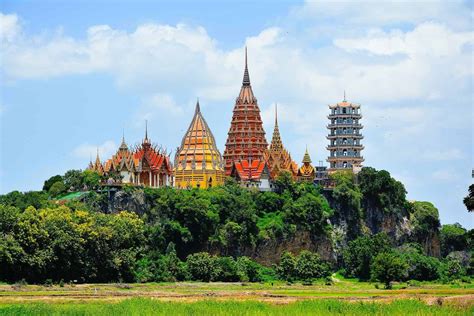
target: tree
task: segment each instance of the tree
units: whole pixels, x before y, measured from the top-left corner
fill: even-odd
[[[82,189],[83,185],[83,174],[81,170],[70,170],[65,173],[64,178],[64,186],[65,184],[67,190],[77,191]]]
[[[208,254],[210,253],[204,252],[201,252],[189,255],[186,260],[188,270],[192,279],[200,281],[208,282],[216,278],[218,272],[216,262],[213,257]]]
[[[469,191],[467,196],[463,199],[463,201],[468,211],[470,212],[474,211],[474,184],[471,184],[469,187]]]
[[[449,255],[448,254],[453,251],[459,251],[467,249],[468,242],[467,237],[468,237],[467,232],[458,222],[454,224],[449,224],[443,225],[440,231],[441,251],[443,256]]]
[[[357,174],[357,180],[363,196],[362,203],[364,209],[374,207],[382,210],[385,212],[400,212],[405,207],[406,199],[406,190],[402,183],[391,177],[389,172],[384,170],[377,171],[376,169],[369,167],[365,167]]]
[[[407,274],[408,273],[407,279],[409,279],[422,281],[427,280],[435,280],[439,278],[440,274],[441,262],[436,258],[428,256],[423,255],[422,248],[420,244],[406,244],[399,248],[399,249],[406,261],[408,266]]]
[[[321,260],[318,254],[310,252],[311,251],[303,250],[299,255],[296,260],[295,269],[295,273],[297,278],[306,282],[311,282],[312,279],[317,278],[325,277],[330,275],[330,270],[328,265]]]
[[[387,251],[391,249],[390,241],[387,235],[383,233],[380,233],[372,236],[363,236],[359,237],[354,240],[349,242],[348,245],[344,251],[343,256],[346,271],[346,275],[352,277],[357,277],[364,280],[368,280],[370,277],[370,272],[372,261],[379,253]]]
[[[396,252],[384,252],[378,254],[375,258],[373,263],[371,266],[371,275],[373,280],[377,280],[384,283],[386,289],[391,289],[391,281],[399,281],[403,279],[407,276],[407,271],[408,265],[404,259],[402,255]]]
[[[50,188],[48,193],[52,196],[50,197],[57,197],[66,191],[66,188],[62,180],[54,183]]]
[[[97,172],[90,170],[85,170],[83,173],[82,177],[82,181],[84,185],[86,185],[88,189],[96,188],[100,183],[101,178],[100,176]]]
[[[63,177],[59,175],[56,175],[49,178],[49,179],[44,182],[43,189],[41,190],[48,192],[53,184],[59,181],[63,182]]]
[[[296,272],[295,270],[296,268],[296,260],[292,253],[286,251],[281,255],[279,264],[277,267],[276,271],[278,275],[280,278],[288,281],[292,281],[295,276]]]
[[[432,233],[437,232],[440,226],[439,214],[438,210],[432,203],[428,202],[421,202],[417,201],[412,203],[412,211],[411,215],[412,221],[414,228],[414,234],[418,241],[422,241],[429,237]]]

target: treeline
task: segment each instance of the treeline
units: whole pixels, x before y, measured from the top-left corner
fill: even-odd
[[[185,190],[124,187],[123,192],[132,199],[142,195],[144,206],[138,213],[124,211],[113,214],[106,214],[108,199],[106,190],[89,190],[97,187],[100,179],[96,173],[69,170],[64,176],[55,176],[47,180],[42,191],[21,193],[16,191],[0,196],[0,280],[14,282],[23,279],[29,282],[42,282],[46,280],[88,282],[137,282],[187,280],[216,281],[264,281],[276,279],[309,282],[318,278],[327,278],[334,271],[342,268],[345,275],[367,280],[378,280],[389,285],[392,280],[449,280],[462,278],[472,273],[473,230],[467,231],[458,224],[440,226],[437,208],[428,202],[406,202],[404,187],[387,172],[365,167],[355,180],[351,173],[338,173],[333,176],[337,186],[329,196],[322,189],[306,183],[296,183],[284,172],[275,182],[275,192],[258,192],[242,188],[229,178],[225,186],[202,190]],[[324,236],[336,245],[340,243],[330,223],[345,208],[350,215],[355,240],[341,243],[342,255],[337,262],[325,262],[317,254],[304,251],[296,256],[286,252],[274,266],[265,267],[244,256],[259,243],[266,240],[280,240],[293,236],[299,231],[307,231],[312,236]],[[401,247],[385,235],[372,235],[364,226],[364,218],[369,210],[378,210],[383,213],[409,216],[413,231],[408,244]],[[442,259],[427,256],[420,244],[427,235],[440,233]],[[61,199],[66,193],[87,189],[79,201]],[[382,271],[397,271],[387,278]],[[332,210],[328,198],[337,206]]]

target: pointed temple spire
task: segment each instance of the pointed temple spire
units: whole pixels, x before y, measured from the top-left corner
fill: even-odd
[[[306,148],[303,160],[302,162],[305,163],[310,164],[312,162],[310,156],[308,152],[308,149],[306,145]]]
[[[195,187],[206,188],[223,184],[225,176],[223,166],[222,157],[218,149],[213,135],[200,110],[199,100],[197,100],[194,115],[188,128],[182,139],[181,146],[176,149],[174,172],[175,174],[175,186],[179,188]]]
[[[278,114],[277,103],[275,103],[275,126],[278,126]]]
[[[125,141],[124,133],[124,129],[123,131],[122,140],[121,144],[119,148],[119,150],[123,150],[124,151],[128,150],[128,147]]]
[[[346,98],[346,92],[344,89],[344,96],[343,101],[346,102],[347,101]]]
[[[197,101],[195,109],[195,115],[198,113],[200,113],[200,109],[199,98],[197,98]]]
[[[235,102],[231,124],[228,135],[223,156],[225,163],[225,167],[226,175],[231,175],[233,164],[236,162],[247,160],[249,151],[251,151],[253,160],[264,162],[264,154],[268,148],[268,144],[266,140],[259,108],[257,101],[253,93],[249,78],[248,69],[247,50],[246,48],[245,59],[245,68],[242,87],[238,96]]]
[[[250,86],[250,81],[248,68],[247,55],[247,45],[245,48],[245,67],[243,79],[243,85],[246,86]]]
[[[144,122],[146,123],[146,127],[145,140],[148,140],[147,129],[147,120]]]

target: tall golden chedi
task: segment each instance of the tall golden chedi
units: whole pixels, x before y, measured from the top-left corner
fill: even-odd
[[[194,116],[189,127],[182,140],[181,146],[177,150],[175,158],[174,175],[175,183],[175,187],[180,188],[207,188],[224,184],[225,173],[224,172],[222,157],[216,146],[215,139],[207,123],[202,115],[198,101],[196,105]]]
[[[278,123],[278,118],[277,105],[275,105],[275,122],[273,134],[272,139],[270,145],[268,149],[265,153],[265,160],[269,167],[271,178],[274,179],[279,175],[281,171],[286,171],[290,172],[293,178],[296,178],[298,171],[298,167],[296,163],[292,160],[291,156],[288,151],[284,147],[281,138]]]

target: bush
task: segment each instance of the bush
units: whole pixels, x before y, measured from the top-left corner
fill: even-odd
[[[215,280],[219,273],[217,264],[215,259],[206,252],[199,252],[188,256],[186,262],[188,270],[192,279],[194,280],[208,282],[212,280]]]
[[[328,265],[321,260],[318,254],[307,251],[302,251],[299,255],[296,260],[295,269],[295,275],[297,279],[302,280],[310,283],[312,279],[326,277],[330,275],[330,270]]]

